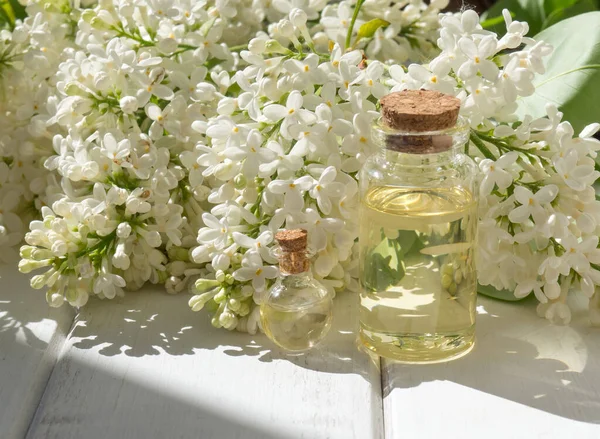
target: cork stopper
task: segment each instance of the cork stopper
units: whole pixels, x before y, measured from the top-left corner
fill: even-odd
[[[442,131],[454,127],[457,123],[460,107],[460,100],[452,96],[429,90],[406,90],[385,95],[380,101],[382,120],[384,126],[393,130],[399,130],[398,134],[387,132],[383,139],[386,148],[395,151],[413,154],[429,154],[442,152],[451,148],[453,143],[452,135],[441,133],[425,134],[431,132]]]
[[[282,272],[293,274],[303,273],[309,269],[310,263],[307,254],[308,233],[305,229],[282,230],[276,234],[274,238],[278,241],[281,250],[280,261],[280,268]]]
[[[458,118],[461,101],[455,97],[431,90],[406,90],[385,95],[380,101],[382,118],[386,126],[393,129],[405,131],[416,132],[438,131],[450,128],[456,124]]]

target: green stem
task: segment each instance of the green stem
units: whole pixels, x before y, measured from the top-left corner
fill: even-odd
[[[364,3],[364,0],[357,0],[357,2],[355,6],[353,14],[348,31],[346,36],[345,47],[346,50],[350,48],[351,44],[351,40],[353,32],[354,26],[363,3]]]
[[[470,139],[471,141],[479,150],[485,157],[491,160],[496,160],[496,158],[488,148],[480,137],[472,130],[470,134]]]
[[[242,44],[244,45],[240,45],[229,47],[229,50],[233,52],[239,52],[243,50],[247,50],[248,48],[248,44]]]

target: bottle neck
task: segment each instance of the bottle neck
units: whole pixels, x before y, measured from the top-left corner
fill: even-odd
[[[302,272],[296,273],[291,273],[284,271],[280,266],[280,273],[282,280],[286,281],[287,280],[301,280],[305,279],[309,280],[314,278],[313,277],[312,270],[309,268]]]
[[[310,273],[310,264],[306,250],[302,250],[297,252],[282,252],[279,256],[279,265],[281,274],[285,276],[300,275],[307,273],[312,276]]]
[[[438,168],[452,162],[456,157],[460,149],[460,145],[440,152],[423,154],[413,153],[408,153],[386,148],[385,147],[381,148],[379,154],[389,163],[409,168],[414,167],[423,169],[430,168]]]

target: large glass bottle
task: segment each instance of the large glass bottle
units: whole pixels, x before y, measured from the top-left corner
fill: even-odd
[[[410,363],[438,362],[462,356],[472,348],[474,340],[476,294],[476,275],[474,260],[477,218],[476,164],[462,152],[468,138],[469,127],[458,116],[460,101],[439,93],[420,90],[396,93],[382,99],[382,118],[374,125],[374,139],[381,149],[369,158],[360,175],[360,276],[361,286],[360,309],[360,339],[367,348],[382,356]]]
[[[287,230],[277,233],[276,238],[279,243],[279,247],[276,252],[279,259],[280,276],[268,293],[266,298],[261,307],[261,324],[267,336],[280,347],[289,351],[303,351],[314,347],[325,337],[331,326],[332,318],[332,297],[324,286],[313,277],[310,266],[307,248],[307,230],[298,229],[296,230]]]

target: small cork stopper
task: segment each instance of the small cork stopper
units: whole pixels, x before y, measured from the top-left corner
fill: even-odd
[[[380,101],[382,118],[384,125],[395,130],[415,133],[415,135],[389,135],[384,142],[387,149],[406,153],[421,154],[437,153],[450,149],[452,145],[452,135],[422,135],[418,133],[443,130],[453,127],[457,122],[461,103],[459,99],[436,91],[428,90],[406,90],[385,95]]]
[[[275,237],[279,244],[281,249],[280,264],[281,271],[291,274],[296,274],[304,272],[308,270],[310,265],[307,255],[308,232],[303,229],[295,229],[291,230],[286,230],[278,232]]]
[[[392,129],[415,132],[437,131],[449,128],[456,124],[458,117],[461,103],[458,98],[435,91],[429,90],[406,90],[385,95],[380,101],[382,118],[385,124]]]

